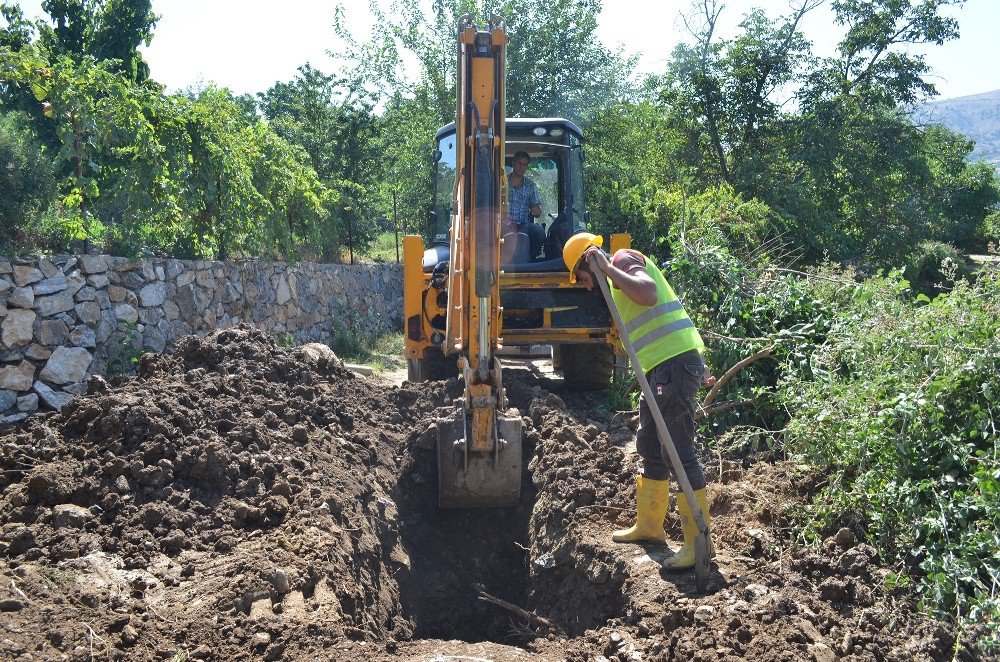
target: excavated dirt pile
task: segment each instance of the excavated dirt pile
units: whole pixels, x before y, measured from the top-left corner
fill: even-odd
[[[57,413],[0,431],[0,660],[73,659],[471,659],[817,659],[948,659],[956,637],[950,628],[914,611],[907,595],[888,591],[876,553],[844,529],[815,551],[787,544],[785,512],[815,489],[820,477],[800,466],[727,464],[710,489],[717,554],[709,593],[697,594],[691,573],[670,575],[658,567],[669,548],[611,544],[607,532],[630,518],[635,460],[627,417],[602,410],[599,395],[563,393],[561,383],[526,369],[507,370],[511,401],[523,415],[525,468],[521,504],[504,510],[442,511],[436,507],[435,421],[463,390],[458,380],[397,387],[353,375],[321,352],[279,349],[267,335],[245,327],[184,339],[172,356],[142,358],[137,377],[114,387],[94,379],[89,392]],[[483,593],[531,613],[521,614],[480,598]],[[667,528],[676,546],[680,526],[672,515]]]

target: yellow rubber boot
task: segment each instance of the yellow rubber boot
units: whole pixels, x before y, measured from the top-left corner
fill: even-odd
[[[677,498],[677,507],[681,520],[684,539],[684,544],[675,555],[664,560],[662,565],[666,570],[685,570],[695,566],[695,550],[694,541],[699,532],[696,522],[691,512],[687,499],[683,493],[678,493]],[[694,492],[695,496],[709,527],[711,521],[707,501],[707,494],[705,489],[701,489]],[[709,558],[714,558],[714,547],[709,537]]]
[[[666,539],[663,525],[669,502],[669,480],[654,480],[646,478],[640,475],[637,479],[637,512],[636,523],[631,528],[614,531],[611,538],[615,542],[653,542],[663,543]]]

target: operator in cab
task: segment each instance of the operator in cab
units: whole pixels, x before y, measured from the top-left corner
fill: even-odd
[[[536,183],[525,176],[531,160],[527,152],[518,150],[512,158],[512,172],[508,178],[509,204],[509,221],[503,232],[519,232],[527,235],[529,242],[529,258],[532,262],[538,257],[545,240],[545,229],[540,225],[535,223],[535,219],[541,215],[541,199]]]
[[[563,258],[570,272],[570,281],[591,290],[597,286],[596,277],[607,277],[614,300],[626,328],[618,330],[632,342],[677,451],[705,518],[709,520],[705,477],[695,450],[695,397],[700,386],[713,384],[714,380],[703,359],[705,347],[701,337],[676,294],[654,262],[640,252],[630,249],[618,250],[611,258],[601,250],[602,237],[587,233],[578,233],[568,240],[563,250]],[[633,527],[612,532],[612,540],[625,543],[664,543],[666,539],[663,525],[669,502],[669,479],[672,472],[669,458],[660,441],[644,394],[639,401],[639,426],[636,433],[636,448],[641,460],[641,471],[637,478],[637,517]],[[695,565],[694,541],[699,531],[684,493],[678,489],[677,505],[682,524],[684,542],[682,548],[662,563],[667,570],[683,570]],[[594,274],[589,263],[589,256],[594,256],[602,274]],[[715,556],[710,541],[710,556]]]

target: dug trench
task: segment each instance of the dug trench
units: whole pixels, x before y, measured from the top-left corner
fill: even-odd
[[[436,506],[435,421],[462,391],[458,381],[392,386],[342,370],[330,355],[314,348],[279,349],[267,334],[241,327],[183,340],[171,356],[143,357],[137,377],[112,386],[92,379],[90,393],[50,416],[38,416],[0,432],[0,550],[0,658],[22,660],[77,659],[494,659],[859,659],[949,659],[957,637],[952,628],[917,611],[909,592],[886,588],[886,573],[873,549],[843,529],[817,549],[790,542],[788,514],[824,480],[815,470],[786,463],[710,462],[713,533],[718,550],[708,593],[697,594],[691,573],[668,574],[658,566],[669,547],[610,544],[607,532],[628,522],[634,497],[630,416],[603,410],[601,394],[575,394],[528,365],[508,371],[508,394],[524,420],[524,471],[521,503],[507,509],[441,510]],[[675,546],[680,526],[672,514],[666,527]],[[960,646],[959,658],[976,652]]]

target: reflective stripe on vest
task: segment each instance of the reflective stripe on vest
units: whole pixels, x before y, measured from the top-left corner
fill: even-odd
[[[657,302],[652,306],[643,306],[636,303],[619,290],[612,287],[612,296],[621,314],[625,333],[634,346],[642,370],[646,372],[670,358],[691,350],[704,351],[704,344],[696,328],[684,309],[683,305],[660,271],[650,259],[644,256],[646,272],[657,286]]]

